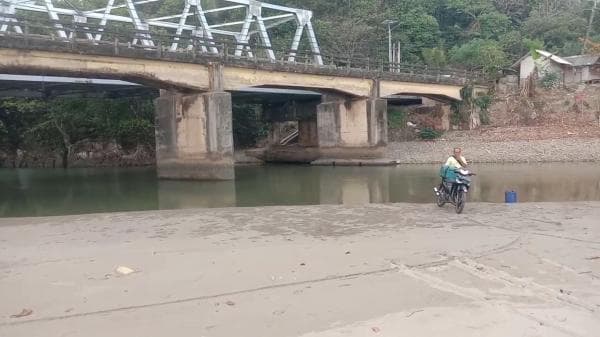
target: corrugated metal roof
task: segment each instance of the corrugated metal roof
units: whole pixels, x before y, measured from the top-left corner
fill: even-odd
[[[544,58],[548,58],[555,62],[560,64],[573,66],[573,64],[569,61],[564,58],[562,58],[551,53],[543,50],[536,50],[536,51],[540,56]],[[528,57],[531,56],[531,53],[527,53],[513,64],[510,68],[517,68],[520,64],[524,60]]]
[[[600,55],[578,55],[574,56],[566,57],[564,59],[570,62],[573,66],[577,67],[582,66],[587,66],[592,65],[596,63],[600,57]]]
[[[535,51],[543,57],[548,58],[557,63],[565,65],[569,65],[573,66],[573,64],[569,61],[565,59],[555,55],[549,52],[542,50],[537,50]]]

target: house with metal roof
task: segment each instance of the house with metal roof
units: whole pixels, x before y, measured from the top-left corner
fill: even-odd
[[[571,72],[567,72],[565,75],[565,83],[573,83],[582,82],[587,83],[600,82],[600,62],[599,64],[600,55],[578,55],[563,58],[568,61],[572,64]]]
[[[556,73],[563,84],[566,85],[580,83],[587,83],[600,82],[600,55],[580,55],[565,57],[561,57],[543,50],[536,50],[536,58],[530,52],[524,56],[512,65],[511,68],[518,70],[519,74],[520,83],[524,83],[526,79],[532,76],[536,76],[540,78],[548,73]]]

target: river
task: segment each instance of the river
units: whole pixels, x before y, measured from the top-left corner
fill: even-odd
[[[227,182],[205,182],[158,180],[154,168],[34,169],[0,170],[0,217],[44,216],[104,212],[191,208],[200,207],[233,207],[278,205],[387,203],[394,202],[428,203],[433,201],[432,187],[438,183],[438,165],[407,165],[395,167],[328,167],[277,165],[236,168],[236,180]],[[468,200],[472,202],[503,202],[505,190],[516,190],[520,202],[569,201],[583,201],[600,200],[600,165],[594,163],[544,164],[474,165],[473,170],[477,172]]]

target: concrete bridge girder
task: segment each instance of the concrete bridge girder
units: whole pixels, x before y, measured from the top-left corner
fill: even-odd
[[[139,59],[59,53],[39,51],[27,51],[8,49],[0,49],[0,71],[6,73],[21,74],[66,76],[66,75],[118,79],[124,79],[158,88],[174,88],[186,90],[205,91],[209,89],[210,83],[209,67],[203,65],[160,61],[154,60]]]
[[[66,75],[125,79],[159,88],[169,88],[198,91],[206,91],[214,89],[211,79],[215,79],[210,65],[179,62],[126,58],[106,56],[99,56],[39,51],[26,51],[0,48],[0,71],[7,73],[21,74]],[[291,72],[283,72],[235,67],[221,67],[220,82],[221,90],[234,91],[253,86],[258,87],[268,86],[273,87],[311,89],[329,91],[336,91],[347,96],[358,97],[370,97],[374,89],[374,81],[370,79],[346,77],[329,76]]]
[[[214,90],[214,75],[210,65],[169,61],[86,55],[72,53],[37,51],[28,51],[0,48],[0,70],[6,73],[25,74],[94,76],[102,78],[112,78],[125,79],[159,88],[169,88],[185,90],[204,91]],[[350,97],[384,97],[396,94],[412,94],[461,100],[460,93],[462,86],[456,85],[404,82],[387,80],[380,80],[378,86],[375,80],[366,78],[332,76],[294,72],[286,72],[225,66],[218,70],[222,72],[219,86],[226,91],[234,91],[247,87],[262,87],[297,88],[321,91],[334,91]]]
[[[232,91],[238,90],[245,87],[254,86],[303,89],[318,91],[335,91],[347,96],[358,97],[370,97],[374,89],[374,81],[370,79],[329,76],[288,72],[279,72],[233,67],[225,67],[223,71],[224,85],[225,90]]]
[[[402,82],[383,80],[379,84],[379,93],[380,97],[385,97],[393,95],[404,94],[428,97],[438,97],[441,99],[447,99],[457,101],[461,101],[461,92],[462,86],[440,84],[420,83]]]

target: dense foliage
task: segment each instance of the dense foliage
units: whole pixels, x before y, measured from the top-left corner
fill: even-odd
[[[352,58],[386,59],[388,52],[386,20],[395,20],[392,41],[401,43],[402,62],[429,64],[433,66],[450,65],[492,71],[500,70],[519,58],[534,46],[564,55],[574,55],[582,52],[582,39],[586,36],[593,0],[265,0],[272,3],[313,10],[314,23],[323,54]],[[140,6],[143,15],[150,16],[165,15],[181,12],[186,0],[164,0],[159,3],[152,3]],[[274,48],[282,52],[290,48],[288,44],[295,31],[294,24],[291,23],[271,29]],[[70,0],[64,4],[86,10],[103,7],[107,0]],[[209,19],[242,19],[245,13],[241,10],[209,14]],[[592,41],[600,41],[600,20],[596,20],[591,26],[590,36]],[[218,0],[201,0],[205,9],[224,6]],[[308,45],[300,46],[308,51]],[[123,8],[115,11],[127,11]]]
[[[251,147],[255,146],[257,140],[267,135],[269,125],[261,118],[262,112],[262,106],[255,104],[234,103],[232,107],[232,116],[234,145],[236,149]]]
[[[583,0],[326,0],[272,0],[277,3],[311,9],[315,12],[317,31],[324,54],[337,54],[349,57],[369,57],[385,59],[387,55],[387,27],[381,23],[385,20],[397,20],[399,25],[393,30],[393,40],[401,42],[402,61],[428,64],[434,66],[449,65],[489,71],[496,71],[506,67],[529,51],[533,45],[563,55],[574,55],[582,52],[582,43],[580,39],[585,37],[593,1]],[[600,40],[600,20],[596,20],[591,27],[590,36],[592,40]]]
[[[154,108],[150,99],[142,98],[101,99],[65,98],[57,98],[48,100],[32,99],[0,99],[0,152],[4,153],[13,164],[18,151],[42,151],[59,155],[62,159],[62,166],[66,167],[75,145],[79,142],[85,141],[94,142],[115,142],[123,148],[133,148],[139,145],[150,145],[154,143]]]

